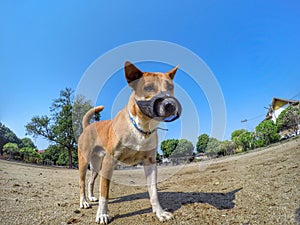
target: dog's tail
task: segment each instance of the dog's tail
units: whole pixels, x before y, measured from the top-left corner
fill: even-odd
[[[89,110],[84,116],[82,120],[82,126],[84,130],[89,124],[89,122],[92,116],[97,113],[101,112],[104,108],[104,106],[98,106],[96,107],[95,107]]]

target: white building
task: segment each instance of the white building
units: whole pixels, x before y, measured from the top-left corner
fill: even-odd
[[[295,100],[282,99],[278,98],[273,98],[272,102],[266,116],[265,120],[267,120],[271,119],[276,123],[277,118],[278,118],[282,111],[286,109],[288,106],[293,105],[298,105],[299,103],[299,101]],[[291,135],[296,135],[300,133],[300,126],[298,123],[298,129],[296,132],[293,130],[288,129],[286,130],[280,131],[281,138],[291,137]]]
[[[276,121],[281,112],[289,106],[291,105],[295,105],[299,104],[299,101],[295,100],[282,99],[278,98],[273,98],[272,102],[266,116],[266,120],[272,119],[274,122],[275,124],[276,122]]]

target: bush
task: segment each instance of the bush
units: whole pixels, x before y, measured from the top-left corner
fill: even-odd
[[[20,154],[22,159],[23,160],[27,162],[35,163],[39,163],[41,161],[42,157],[38,152],[38,151],[39,150],[35,149],[29,147],[25,147],[20,150]]]
[[[3,152],[11,159],[19,159],[19,148],[17,144],[15,143],[6,143],[3,147]]]

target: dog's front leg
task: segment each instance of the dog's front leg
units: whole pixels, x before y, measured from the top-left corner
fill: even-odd
[[[160,221],[162,222],[166,220],[169,220],[173,218],[173,216],[171,213],[164,210],[162,208],[159,202],[157,191],[157,168],[156,164],[151,164],[147,165],[144,165],[144,169],[146,177],[147,185],[153,212],[154,212]]]
[[[114,161],[113,157],[108,154],[104,157],[103,161],[101,173],[100,184],[100,189],[99,204],[96,217],[96,222],[102,224],[108,224],[109,222],[108,208],[109,190],[110,181],[112,176],[115,162]]]

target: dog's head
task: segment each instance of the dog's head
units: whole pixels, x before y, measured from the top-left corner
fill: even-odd
[[[179,118],[181,114],[181,105],[178,100],[174,96],[174,88],[173,79],[178,68],[178,66],[169,71],[165,73],[151,72],[143,72],[139,70],[136,66],[131,63],[127,61],[124,68],[125,72],[126,79],[130,87],[134,90],[135,94],[135,102],[138,106],[141,112],[148,117],[155,120],[169,122],[173,121]]]

